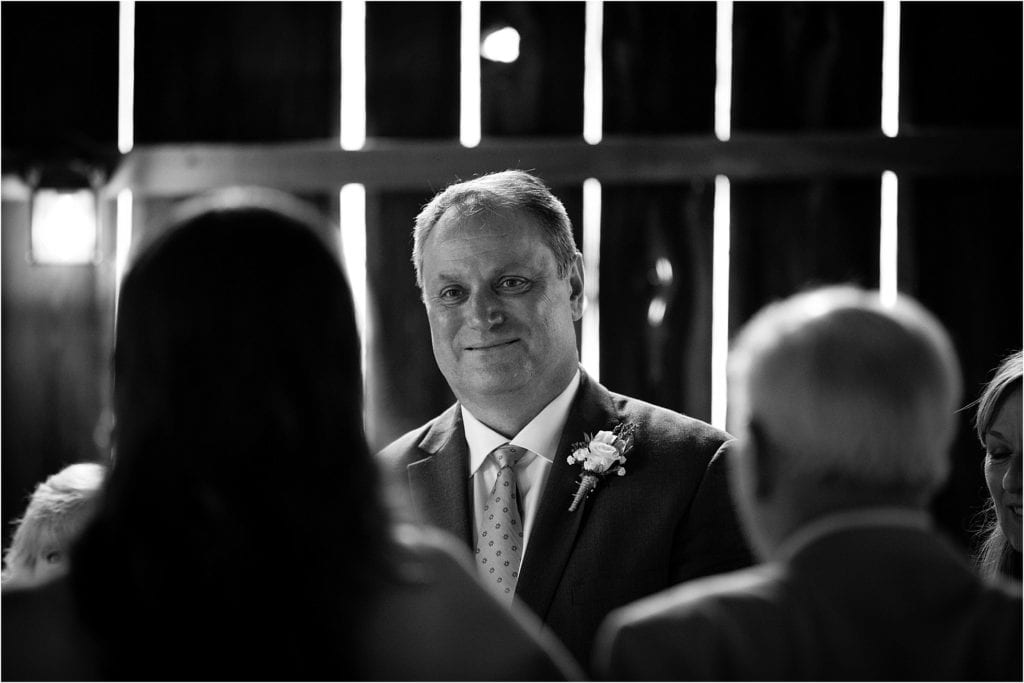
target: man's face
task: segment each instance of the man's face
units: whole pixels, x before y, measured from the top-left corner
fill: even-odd
[[[563,389],[575,371],[578,361],[574,324],[582,315],[582,275],[578,256],[566,278],[559,278],[554,254],[543,239],[542,228],[530,217],[517,212],[501,218],[487,211],[465,219],[447,211],[427,238],[422,253],[423,295],[431,331],[433,350],[439,367],[460,402],[493,406],[525,395],[551,399]]]

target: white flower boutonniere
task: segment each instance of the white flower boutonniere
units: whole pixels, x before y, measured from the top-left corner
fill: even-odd
[[[582,463],[582,474],[578,489],[569,508],[570,513],[575,511],[583,500],[595,490],[600,479],[613,473],[619,476],[625,476],[626,453],[633,447],[633,439],[636,426],[628,423],[618,425],[610,431],[600,431],[592,437],[587,433],[583,441],[572,445],[572,454],[567,457],[568,464]]]

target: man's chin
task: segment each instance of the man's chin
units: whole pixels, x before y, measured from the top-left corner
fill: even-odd
[[[529,386],[529,383],[511,373],[508,375],[501,375],[489,377],[486,380],[473,382],[468,393],[482,398],[491,397],[504,397],[521,391]]]

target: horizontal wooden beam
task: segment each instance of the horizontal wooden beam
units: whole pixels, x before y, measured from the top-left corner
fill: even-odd
[[[183,144],[138,147],[123,159],[107,188],[112,193],[128,187],[141,196],[180,196],[229,185],[261,185],[302,193],[333,192],[346,183],[362,183],[372,190],[437,190],[456,179],[508,168],[533,169],[551,185],[576,184],[591,176],[609,184],[660,184],[724,174],[736,179],[792,179],[813,177],[878,175],[884,170],[915,175],[1021,174],[1022,138],[1020,130],[920,132],[887,139],[879,134],[838,133],[737,135],[727,143],[708,137],[609,137],[594,146],[574,137],[489,140],[474,148],[464,148],[456,141],[373,140],[360,151],[343,151],[332,141],[262,145]]]

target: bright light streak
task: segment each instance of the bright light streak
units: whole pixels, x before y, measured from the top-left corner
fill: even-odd
[[[730,180],[725,176],[718,175],[715,180],[713,227],[712,339],[711,370],[711,424],[722,429],[726,427],[727,395],[727,376],[726,372],[728,349],[730,240],[731,205]]]
[[[480,49],[482,57],[491,61],[505,63],[513,63],[518,59],[520,52],[520,33],[509,25],[500,29],[492,31],[485,36]]]
[[[883,134],[889,137],[897,137],[899,124],[899,81],[900,59],[900,0],[884,0],[883,23],[881,127]]]
[[[660,326],[664,319],[665,314],[667,310],[667,302],[661,296],[656,296],[650,302],[648,310],[648,324],[653,327]]]
[[[581,364],[594,381],[600,381],[600,336],[599,285],[600,266],[602,189],[598,179],[590,178],[583,182],[583,245],[585,306],[581,326]]]
[[[461,60],[460,83],[460,143],[466,147],[476,147],[481,141],[481,87],[480,64],[480,0],[461,0]]]
[[[881,216],[879,262],[879,284],[880,298],[883,305],[890,306],[895,304],[898,288],[898,258],[898,177],[893,171],[886,171],[882,174],[881,185]]]
[[[115,316],[119,299],[120,287],[125,273],[133,239],[133,192],[129,189],[123,189],[117,194],[116,203],[115,250]]]
[[[367,343],[367,273],[366,260],[367,256],[366,233],[366,194],[364,185],[356,183],[344,185],[339,192],[340,218],[340,225],[343,261],[352,294],[357,326],[361,341],[361,361],[365,378]]]
[[[583,138],[589,144],[597,144],[601,141],[603,132],[603,77],[602,73],[603,7],[603,0],[586,0],[584,95],[584,113]]]
[[[340,144],[343,150],[359,150],[364,146],[366,135],[366,79],[365,56],[365,16],[366,6],[364,0],[344,0],[341,4],[342,8],[341,21],[341,90],[340,113]]]
[[[126,154],[132,150],[134,143],[134,122],[133,118],[134,96],[134,47],[135,25],[135,0],[121,0],[119,4],[119,33],[118,56],[119,65],[118,80],[118,148],[121,154]]]
[[[716,75],[715,98],[715,133],[717,138],[722,141],[729,141],[731,133],[732,40],[733,34],[733,0],[718,0],[716,4]]]
[[[672,264],[670,260],[664,257],[660,257],[656,260],[655,269],[659,283],[660,284],[666,286],[671,285],[674,276]]]

